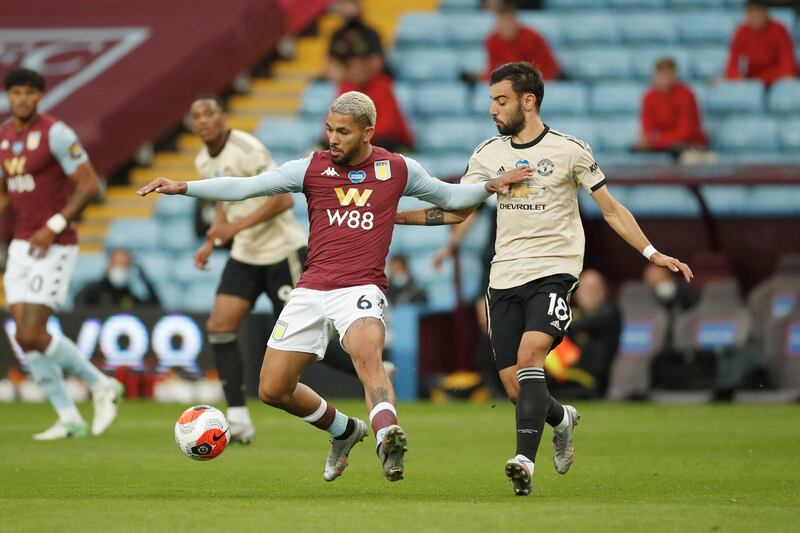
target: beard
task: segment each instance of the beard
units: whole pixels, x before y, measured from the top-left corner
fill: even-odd
[[[344,152],[339,156],[335,156],[331,153],[331,160],[336,164],[340,166],[348,166],[352,160],[354,155],[357,150],[357,148],[348,152]]]
[[[504,136],[509,135],[513,136],[519,133],[525,127],[525,116],[520,106],[518,106],[515,112],[514,112],[506,123],[495,123],[499,133]]]

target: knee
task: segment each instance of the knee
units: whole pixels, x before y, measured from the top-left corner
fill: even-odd
[[[552,342],[549,338],[547,339],[536,339],[522,344],[519,349],[517,356],[517,363],[519,368],[538,367],[543,367],[546,357],[550,349]]]
[[[15,337],[18,344],[23,352],[36,351],[43,352],[47,347],[49,339],[46,330],[36,327],[22,327],[17,330]]]
[[[271,406],[278,407],[287,405],[291,402],[292,391],[286,389],[275,384],[271,383],[267,380],[262,379],[259,384],[258,395],[259,399],[264,403]]]

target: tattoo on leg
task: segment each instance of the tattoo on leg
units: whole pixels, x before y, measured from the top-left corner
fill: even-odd
[[[444,211],[440,208],[429,208],[424,210],[425,216],[425,225],[444,225]]]
[[[390,402],[390,397],[389,393],[386,388],[381,387],[373,390],[370,396],[373,406],[379,403],[384,402]]]

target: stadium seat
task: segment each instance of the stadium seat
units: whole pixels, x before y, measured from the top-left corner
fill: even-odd
[[[741,18],[741,14],[737,13],[733,15],[726,11],[710,10],[692,11],[676,14],[674,20],[678,36],[681,42],[693,45],[726,45],[730,40],[736,27],[738,19]]]
[[[686,188],[678,186],[636,186],[630,188],[627,194],[625,204],[634,215],[660,217],[695,217],[700,215],[700,208],[695,198]]]
[[[484,140],[497,134],[494,124],[489,120],[477,118],[473,119],[456,117],[448,119],[436,119],[419,125],[415,129],[418,147],[421,151],[430,152],[462,151],[466,157],[472,152],[477,145]]]
[[[795,155],[800,154],[800,115],[799,117],[780,122],[779,137],[780,144],[783,150],[787,152],[793,152]],[[798,99],[800,99],[800,92],[798,92]]]
[[[418,226],[395,226],[393,239],[397,241],[396,246],[400,252],[410,256],[436,251],[447,243],[450,233],[450,227],[444,226],[437,226],[428,227]]]
[[[488,117],[489,115],[491,103],[490,89],[487,84],[481,84],[474,87],[471,99],[471,109],[474,114],[484,117]]]
[[[441,49],[417,49],[400,52],[395,52],[390,56],[392,64],[397,74],[399,79],[415,81],[434,80],[456,80],[459,75],[459,59],[457,53],[449,49],[439,48]]]
[[[754,117],[736,117],[723,121],[716,133],[716,145],[721,150],[732,152],[751,150],[770,151],[774,152],[778,150],[777,125],[775,120],[764,117],[752,116]]]
[[[411,12],[404,15],[398,24],[396,36],[395,45],[399,48],[411,46],[438,46],[446,44],[447,40],[447,18],[436,13],[420,12]]]
[[[185,311],[199,313],[210,312],[213,306],[217,285],[205,282],[189,283],[179,303],[179,308]]]
[[[308,150],[323,134],[322,122],[317,118],[279,118],[275,117],[261,121],[254,135],[270,149],[300,154]]]
[[[671,44],[677,41],[677,33],[673,19],[668,13],[664,12],[660,14],[651,12],[620,15],[617,20],[623,42],[634,45],[641,44],[651,45],[656,44]]]
[[[590,104],[593,114],[614,115],[614,116],[625,115],[632,115],[638,116],[640,109],[643,95],[646,89],[644,85],[639,83],[625,82],[614,82],[612,83],[597,83],[593,88],[591,93]]]
[[[80,253],[77,257],[69,288],[71,299],[88,283],[96,281],[104,277],[107,265],[107,258],[104,254],[86,253]]]
[[[765,185],[752,187],[750,200],[748,204],[748,213],[752,216],[777,217],[783,217],[787,216],[794,217],[800,215],[800,187],[789,185]]]
[[[168,197],[162,196],[157,199],[155,214],[159,219],[168,219],[173,217],[180,218],[193,218],[196,206],[196,199],[190,197],[180,196]]]
[[[442,115],[462,115],[467,113],[469,109],[468,90],[464,83],[456,82],[446,83],[438,82],[420,84],[416,86],[414,94],[414,102],[413,106],[417,115],[427,116]]]
[[[771,276],[760,283],[751,291],[748,297],[748,306],[754,319],[754,339],[763,347],[765,343],[765,335],[772,322],[787,318],[796,309],[800,309],[800,254],[784,254],[779,258],[777,268]]]
[[[596,203],[584,189],[580,187],[578,194],[579,207],[582,214],[588,218],[601,218],[602,214]],[[620,202],[624,205],[627,205],[627,199],[629,188],[625,186],[615,185],[609,185],[608,188],[612,195]]]
[[[638,117],[632,116],[628,118],[612,119],[602,121],[600,126],[597,128],[599,132],[599,146],[593,147],[598,151],[614,153],[617,152],[628,152],[635,143],[641,130],[640,122]]]
[[[274,307],[271,301],[266,294],[261,294],[255,303],[253,308],[253,312],[257,313],[270,314],[270,315],[274,314]]]
[[[571,15],[562,28],[564,41],[572,46],[579,45],[611,45],[620,42],[620,32],[617,25],[617,20],[615,16],[610,14],[600,13],[585,14],[578,12],[577,14]]]
[[[633,72],[630,54],[627,50],[620,48],[604,48],[594,47],[591,48],[566,52],[559,56],[562,66],[570,77],[578,79],[596,80],[613,79],[629,79]]]
[[[637,78],[643,80],[650,80],[654,69],[655,64],[659,59],[667,57],[671,58],[676,61],[679,76],[684,80],[689,79],[691,75],[690,62],[690,53],[687,49],[678,47],[666,47],[661,46],[657,47],[639,48],[632,56],[632,75]]]
[[[464,300],[470,302],[481,296],[479,293],[483,285],[483,267],[479,253],[470,253],[466,251],[461,251],[459,255],[459,259],[461,286],[461,292]]]
[[[728,55],[727,49],[723,47],[703,47],[692,49],[690,54],[691,62],[690,67],[691,77],[696,79],[708,80],[723,75]]]
[[[595,159],[602,169],[614,166],[668,166],[673,164],[674,160],[670,154],[662,152],[615,152],[608,153],[602,150],[602,145],[599,151],[594,153]]]
[[[484,47],[471,47],[460,51],[458,55],[460,70],[467,73],[480,74],[484,73],[488,67],[488,59],[486,51]]]
[[[558,13],[543,11],[521,11],[519,17],[520,22],[526,26],[533,28],[542,35],[551,47],[556,47],[564,40],[563,31],[563,24],[564,18]],[[558,57],[558,49],[556,48],[555,52]]]
[[[135,255],[134,259],[135,263],[141,267],[148,278],[152,281],[161,278],[171,278],[174,274],[174,267],[175,263],[172,255],[164,252],[149,252]]]
[[[215,251],[210,256],[205,270],[200,270],[195,267],[193,253],[188,253],[180,254],[174,262],[174,279],[181,283],[204,283],[216,286],[218,283],[228,257],[228,253],[223,251]]]
[[[548,115],[584,115],[588,110],[588,91],[585,85],[581,83],[562,81],[555,81],[546,84],[545,95],[542,104],[542,112]]]
[[[552,129],[564,134],[571,135],[589,144],[593,147],[599,143],[598,130],[593,122],[589,119],[584,118],[566,117],[559,116],[550,119],[546,122]]]
[[[462,240],[458,250],[468,253],[474,254],[479,256],[483,253],[489,238],[490,229],[490,225],[495,222],[490,218],[494,217],[494,212],[487,209],[482,209],[477,212],[477,219]]]
[[[445,30],[447,41],[453,46],[461,47],[468,46],[481,45],[494,28],[495,22],[494,16],[489,11],[477,11],[473,13],[462,13],[448,14],[446,18]]]
[[[741,216],[747,213],[751,192],[749,187],[739,186],[733,185],[729,186],[703,186],[700,190],[706,204],[712,215],[719,217]]]
[[[679,350],[712,350],[716,351],[731,347],[742,347],[749,338],[752,324],[752,320],[741,299],[737,281],[711,281],[704,286],[699,302],[695,307],[679,315],[675,320],[673,331],[673,342]]]
[[[449,12],[452,11],[456,11],[479,10],[481,4],[480,0],[440,0],[440,10]]]
[[[706,111],[721,115],[735,113],[762,113],[764,106],[764,87],[759,81],[731,81],[719,83],[708,90],[704,107]]]
[[[800,307],[796,307],[789,316],[771,322],[766,332],[766,340],[767,365],[770,375],[780,389],[800,389]]]
[[[315,117],[323,117],[327,112],[331,103],[334,99],[336,94],[336,87],[333,83],[327,82],[314,82],[305,89],[302,96],[300,112],[305,115],[309,115]]]
[[[791,80],[779,80],[772,85],[769,90],[767,100],[768,111],[777,115],[797,114],[800,119],[800,80],[793,79]]]
[[[646,9],[659,10],[665,8],[667,0],[610,0],[610,4],[611,8],[616,10],[637,9]]]
[[[134,252],[158,249],[161,243],[163,236],[167,233],[159,222],[154,219],[130,219],[120,218],[113,221],[105,242],[106,249],[125,248]]]
[[[198,247],[200,239],[196,236],[194,223],[193,219],[192,220],[178,221],[171,224],[169,230],[162,235],[162,248],[170,252],[179,253],[194,251]]]
[[[412,116],[416,111],[414,105],[414,101],[416,89],[414,85],[402,81],[392,83],[395,96],[402,110],[406,116]]]
[[[675,10],[680,9],[698,9],[723,8],[725,4],[725,0],[667,0],[670,8]]]
[[[547,9],[562,10],[602,9],[608,6],[610,0],[546,0],[545,4]]]

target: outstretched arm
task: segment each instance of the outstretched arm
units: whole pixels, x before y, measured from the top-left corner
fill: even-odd
[[[693,277],[692,272],[688,265],[675,258],[663,254],[657,251],[651,244],[628,209],[619,202],[611,195],[606,186],[602,186],[592,193],[592,197],[602,212],[604,219],[615,232],[622,237],[625,241],[655,264],[662,267],[667,268],[674,272],[680,272],[689,283]]]
[[[396,224],[407,225],[444,225],[459,224],[468,218],[471,213],[477,208],[477,205],[459,210],[446,210],[439,207],[435,207],[415,210],[399,211],[396,215]]]

